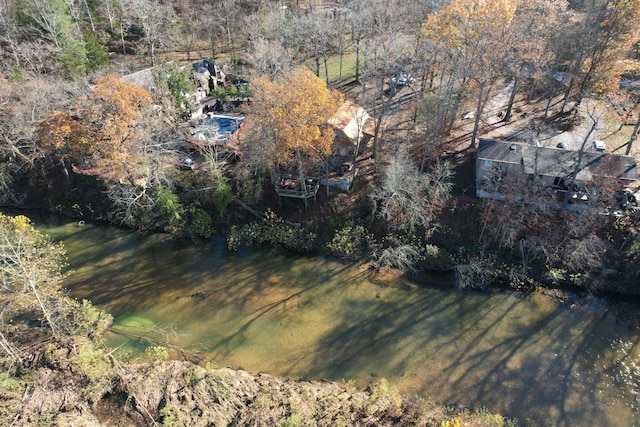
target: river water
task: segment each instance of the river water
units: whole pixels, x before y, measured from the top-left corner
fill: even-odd
[[[35,218],[37,228],[56,240],[64,240],[71,272],[67,284],[73,296],[88,299],[114,316],[115,322],[108,339],[109,344],[137,354],[151,342],[184,348],[204,363],[297,378],[352,380],[360,386],[385,378],[404,395],[430,396],[439,403],[482,407],[524,421],[529,415],[543,425],[574,426],[640,426],[638,411],[640,384],[640,350],[638,334],[616,319],[598,299],[588,299],[572,306],[560,305],[543,296],[501,292],[482,294],[419,286],[399,279],[387,286],[374,283],[368,270],[320,257],[300,257],[273,250],[227,251],[221,238],[206,244],[177,243],[159,235],[145,237],[118,229],[88,225],[80,226],[58,217]]]

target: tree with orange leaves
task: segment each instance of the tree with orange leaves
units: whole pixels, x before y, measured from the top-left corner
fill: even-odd
[[[255,95],[252,101],[253,107],[247,125],[254,136],[251,151],[261,153],[261,163],[267,167],[285,166],[294,163],[297,168],[301,185],[305,179],[305,172],[309,166],[321,161],[330,153],[334,138],[334,132],[327,124],[327,120],[333,115],[343,101],[341,94],[329,90],[323,81],[306,68],[300,68],[291,72],[280,83],[264,77],[257,79],[253,82],[256,89]]]
[[[74,108],[73,114],[57,111],[50,114],[40,125],[38,141],[40,146],[46,150],[55,151],[64,159],[69,158],[73,161],[82,163],[86,166],[94,166],[102,160],[127,160],[134,137],[134,127],[143,114],[143,108],[153,102],[149,92],[132,84],[123,81],[116,75],[106,75],[95,80],[95,87],[85,96],[79,98]]]

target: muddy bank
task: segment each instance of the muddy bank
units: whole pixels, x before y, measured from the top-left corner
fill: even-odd
[[[20,426],[102,426],[143,426],[160,424],[175,426],[267,426],[286,425],[349,426],[439,426],[446,420],[479,420],[478,425],[485,425],[481,419],[502,420],[500,416],[484,412],[472,414],[462,407],[446,408],[422,399],[405,399],[383,382],[361,391],[349,385],[318,381],[296,381],[264,374],[253,376],[246,372],[227,369],[209,369],[186,362],[152,362],[141,364],[123,364],[104,352],[99,356],[111,364],[110,374],[92,378],[65,361],[73,359],[76,349],[40,339],[36,344],[21,343],[22,347],[32,345],[26,369],[4,377],[0,384],[0,424]]]

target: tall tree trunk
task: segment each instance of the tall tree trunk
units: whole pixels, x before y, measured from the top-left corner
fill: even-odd
[[[390,104],[391,97],[384,99],[384,90],[381,88],[380,93],[382,101],[379,108],[379,114],[374,114],[377,118],[375,125],[372,146],[372,158],[376,159],[379,143],[381,131],[381,127],[382,121],[385,116]],[[381,83],[383,89],[384,86],[384,78]]]
[[[583,93],[585,89],[597,64],[601,63],[602,62],[597,59],[600,55],[596,52],[594,52],[592,59],[589,63],[589,67],[582,78],[579,88],[579,92]]]
[[[519,83],[519,76],[517,72],[513,79],[513,86],[507,108],[503,120],[506,124],[510,121],[512,113],[512,108],[515,100],[515,96],[517,91],[518,81]]]
[[[639,110],[638,115],[638,119],[635,125],[631,136],[627,144],[626,155],[630,155],[632,148],[634,142],[635,142],[640,131],[640,108]],[[640,103],[639,106],[640,107]]]
[[[29,286],[46,320],[54,336],[58,336],[58,331],[57,326],[53,320],[52,316],[44,302],[41,297],[36,285],[33,280],[29,279]]]
[[[478,99],[477,107],[475,115],[474,124],[471,141],[471,148],[476,148],[476,140],[480,119],[487,101],[492,89],[493,83],[490,84],[488,90],[484,91],[487,82],[482,82],[480,85],[480,89]]]
[[[565,92],[563,99],[563,103],[560,112],[564,112],[565,109],[568,102],[569,97],[575,83],[575,78],[572,73],[572,75],[570,78],[569,84],[566,89]]]
[[[343,39],[344,37],[341,33],[340,37],[339,50],[339,81],[342,82],[343,62],[344,52],[343,43]]]
[[[237,67],[238,59],[234,44],[230,26],[230,22],[231,18],[229,16],[229,12],[225,7],[225,29],[227,34],[227,38],[228,48],[231,55],[231,58],[234,69],[234,73],[237,73]]]
[[[553,98],[553,92],[552,94],[550,91],[549,96],[545,109],[543,116],[543,121],[546,121],[548,117],[549,111]]]
[[[215,35],[212,31],[210,38],[210,43],[211,57],[215,64],[217,53],[217,52],[215,40]],[[216,77],[214,76],[213,76],[214,78]]]
[[[450,135],[452,131],[455,121],[458,116],[460,107],[462,103],[462,99],[468,83],[468,79],[466,76],[462,81],[459,88],[458,88],[453,106],[451,110],[451,116],[448,121],[447,128],[447,134]],[[450,76],[454,77],[454,73]]]
[[[441,122],[444,112],[443,106],[445,101],[443,100],[438,106],[436,122],[433,133],[431,138],[427,137],[425,140],[425,145],[423,151],[423,153],[420,170],[421,175],[425,171],[429,164],[431,160],[430,152],[431,154],[430,146],[430,142],[435,142],[437,139]]]
[[[325,51],[325,53],[323,53],[323,60],[324,64],[326,85],[329,86],[329,79],[328,62],[328,58]]]
[[[582,163],[586,146],[589,138],[596,128],[598,123],[591,115],[592,125],[588,133],[584,138],[580,149],[578,152],[578,157],[575,168],[569,175],[570,179],[570,183],[567,191],[564,198],[563,205],[563,209],[565,209],[568,203],[571,191],[574,185],[576,178],[582,167]]]
[[[571,71],[569,83],[566,89],[563,99],[563,104],[560,112],[564,112],[575,83],[577,76],[583,62],[583,55],[581,52],[576,61],[574,66]]]
[[[124,16],[121,16],[119,20],[120,32],[120,36],[122,47],[122,54],[125,55],[127,54],[124,36],[124,29],[123,24]]]
[[[150,42],[149,45],[149,52],[152,66],[156,67],[155,66],[156,64],[155,49],[155,44],[154,42]]]
[[[83,1],[90,24],[94,37],[97,37],[96,29],[94,23],[90,8],[88,4],[87,0],[83,0]]]
[[[360,82],[359,78],[360,62],[360,38],[356,38],[356,54],[355,75],[355,83],[359,83]]]
[[[298,167],[300,186],[300,191],[306,194],[306,190],[305,177],[304,171],[301,158],[299,158],[298,161]]]

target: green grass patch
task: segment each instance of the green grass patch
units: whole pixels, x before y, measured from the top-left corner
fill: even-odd
[[[0,378],[0,391],[7,393],[15,393],[22,392],[26,384],[36,380],[31,375],[18,378],[9,375],[5,373]]]
[[[329,58],[327,62],[327,65],[329,77],[329,84],[336,84],[345,83],[355,80],[355,68],[356,63],[355,58],[355,53],[351,52],[343,54],[342,61],[342,73],[340,73],[340,55],[335,55]],[[320,68],[320,78],[324,81],[326,81],[326,77],[324,63],[321,61]],[[311,70],[315,72],[315,61],[311,61],[307,64]]]

